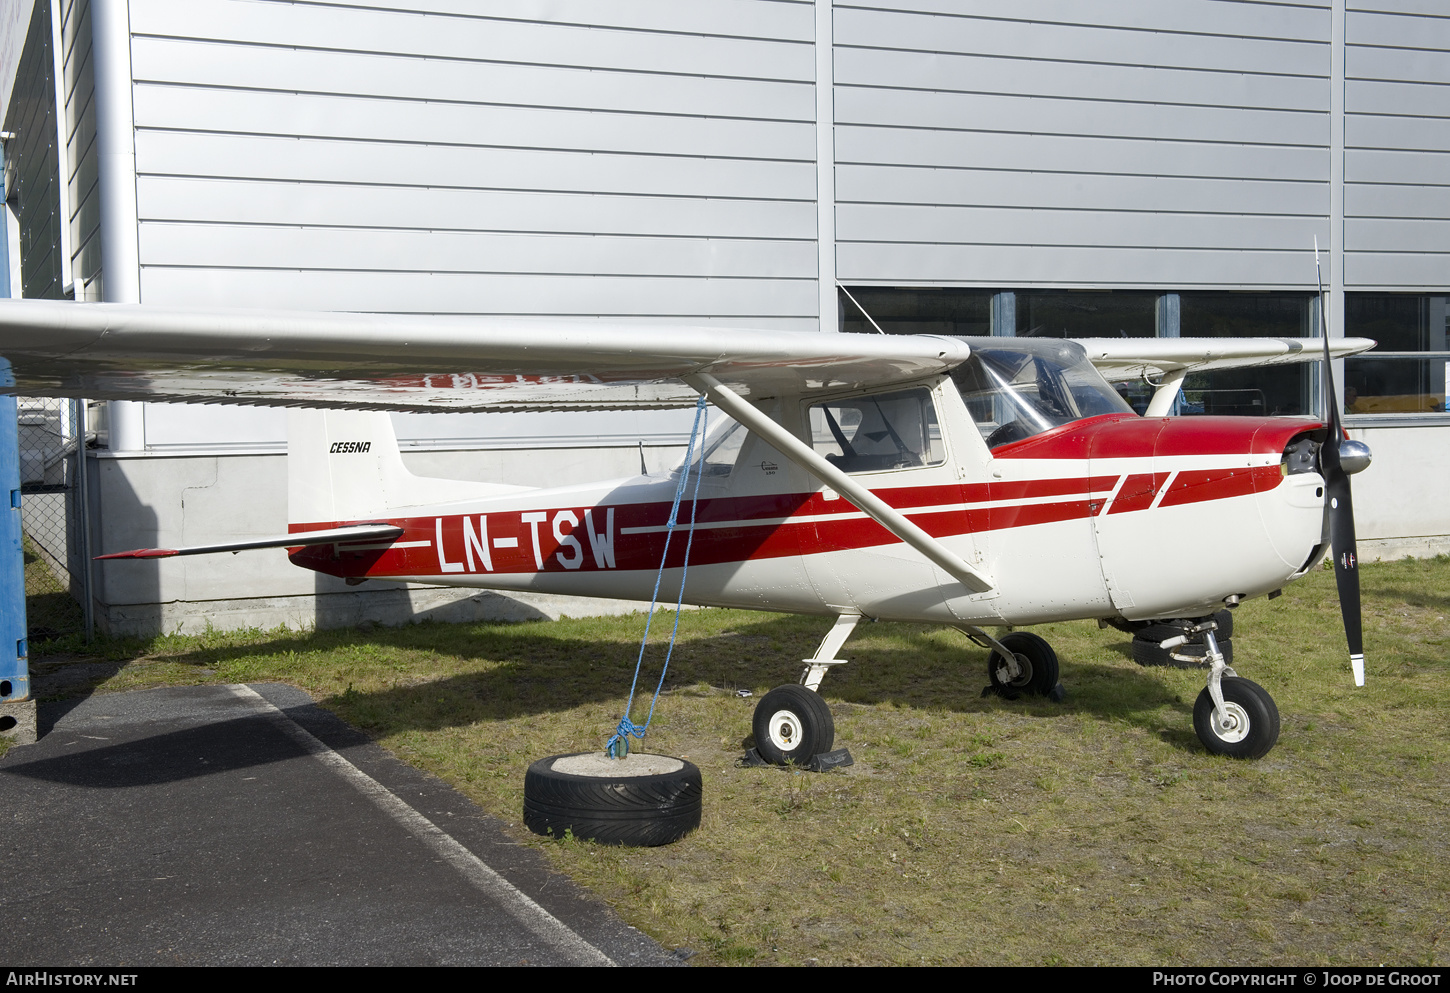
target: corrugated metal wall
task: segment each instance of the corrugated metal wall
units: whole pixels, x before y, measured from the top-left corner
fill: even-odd
[[[1305,255],[1315,235],[1328,244],[1330,15],[1328,5],[1225,2],[1221,0],[1124,0],[1088,6],[1074,0],[854,2],[838,2],[835,16],[839,271],[844,282],[930,285],[1263,288],[1306,285]]]
[[[96,146],[95,85],[91,55],[92,39],[89,0],[60,0],[60,39],[64,55],[63,64],[65,124],[69,154],[66,166],[74,299],[89,301],[101,301],[101,260],[99,225],[100,215],[97,189],[99,164]]]
[[[60,153],[50,6],[48,0],[35,3],[5,120],[4,130],[13,133],[6,154],[6,197],[19,222],[22,296],[58,299],[66,296],[62,201],[59,174]]]
[[[1450,109],[1450,6],[1440,0],[1351,0],[1346,18],[1345,123],[1345,186],[1346,288],[1444,292],[1450,285]]]
[[[189,0],[131,0],[143,300],[151,302],[422,312],[609,316],[812,328],[816,326],[812,5],[781,0],[676,3],[653,0],[417,4],[429,13],[357,5]]]

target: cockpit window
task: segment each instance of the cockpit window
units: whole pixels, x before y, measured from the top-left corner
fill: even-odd
[[[974,347],[969,360],[953,371],[952,377],[976,424],[991,450],[1073,421],[1109,413],[1133,413],[1131,406],[1107,384],[1088,360],[1080,345],[1061,341],[1022,341],[1003,346]]]
[[[711,477],[724,477],[730,475],[737,460],[742,446],[749,432],[732,418],[716,412],[712,409],[714,423],[697,449],[691,472]],[[672,471],[676,474],[683,472],[683,462]]]
[[[940,429],[930,391],[923,388],[896,392],[846,398],[813,405],[808,409],[812,441],[816,452],[845,472],[879,471],[939,464],[946,460]]]

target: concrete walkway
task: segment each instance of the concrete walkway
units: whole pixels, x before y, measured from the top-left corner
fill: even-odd
[[[668,965],[679,961],[545,865],[539,854],[508,841],[499,824],[450,787],[397,761],[289,686],[265,684],[252,687],[201,686],[104,695],[40,706],[40,742],[12,749],[0,762],[0,822],[6,829],[0,923],[12,961],[40,965]]]

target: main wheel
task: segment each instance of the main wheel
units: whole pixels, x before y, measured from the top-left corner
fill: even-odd
[[[1001,644],[1013,652],[1021,670],[1015,678],[1011,676],[1006,659],[994,649],[989,659],[988,672],[992,686],[1000,692],[1011,694],[1026,692],[1041,696],[1049,695],[1057,685],[1059,677],[1059,662],[1054,650],[1044,639],[1031,632],[1011,632],[1000,639]]]
[[[526,772],[524,794],[524,823],[533,833],[562,838],[567,832],[577,838],[615,845],[650,847],[672,843],[701,824],[702,781],[699,769],[689,761],[665,756],[631,752],[625,759],[614,759],[600,752],[553,756],[534,762]]]
[[[1240,759],[1255,759],[1263,757],[1275,746],[1279,735],[1280,720],[1276,705],[1269,693],[1256,683],[1240,677],[1225,677],[1220,681],[1226,709],[1221,720],[1216,720],[1214,703],[1207,687],[1200,693],[1194,706],[1194,725],[1197,735],[1210,752]]]
[[[753,727],[756,751],[768,763],[783,765],[793,762],[804,764],[817,754],[830,751],[834,743],[834,722],[829,707],[817,693],[799,684],[777,686],[763,697],[754,712]]]

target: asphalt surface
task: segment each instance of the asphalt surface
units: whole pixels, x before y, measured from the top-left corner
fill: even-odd
[[[617,918],[608,908],[547,867],[539,853],[511,842],[495,821],[446,784],[399,762],[289,686],[261,683],[253,687],[203,686],[131,692],[40,705],[40,742],[13,748],[0,762],[0,823],[6,827],[0,917],[7,962],[37,965],[670,965],[680,960]]]

